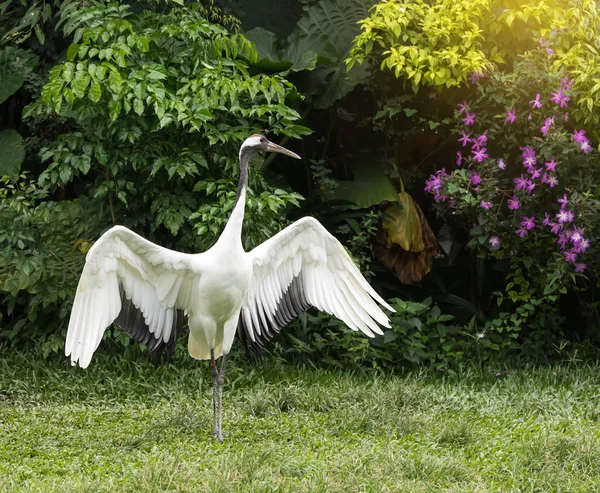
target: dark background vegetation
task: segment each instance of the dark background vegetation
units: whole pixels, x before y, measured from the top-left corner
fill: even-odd
[[[467,82],[412,85],[403,75],[383,68],[384,48],[351,52],[361,25],[376,2],[368,0],[194,1],[159,0],[110,2],[100,0],[6,1],[0,6],[0,128],[4,141],[0,198],[0,349],[7,351],[34,345],[45,357],[61,352],[74,290],[89,246],[113,223],[123,224],[161,245],[188,251],[201,251],[212,245],[229,213],[235,192],[237,148],[248,134],[261,131],[304,157],[298,164],[270,157],[254,162],[244,242],[249,249],[302,215],[314,215],[347,246],[375,288],[394,304],[393,329],[371,341],[348,330],[327,315],[310,311],[281,333],[272,350],[275,355],[294,361],[320,361],[333,366],[400,367],[417,363],[447,368],[473,361],[505,361],[509,358],[546,361],[574,353],[594,356],[600,342],[596,274],[593,269],[564,288],[553,302],[545,298],[529,310],[533,295],[499,304],[497,292],[505,293],[512,257],[496,258],[469,246],[471,225],[437,213],[422,187],[432,171],[453,165],[457,145],[452,122],[457,104],[475,93]],[[410,283],[400,281],[398,272],[379,262],[398,245],[381,247],[381,221],[388,206],[405,190],[420,207],[433,235],[428,257],[398,257],[398,264],[419,265],[420,275]],[[481,43],[482,52],[489,55],[491,43],[502,47],[505,56],[494,65],[509,72],[522,52],[536,48],[536,36],[544,26],[544,12],[539,20],[520,20],[527,29],[502,28]],[[103,349],[135,352],[128,339],[116,329],[109,331]],[[590,156],[588,188],[579,191],[599,198],[597,155]],[[592,128],[597,110],[592,101],[592,110],[572,116],[585,128]],[[538,291],[543,293],[546,281],[524,277]],[[507,323],[499,313],[528,313]],[[592,222],[587,232],[592,239],[598,233],[598,222]],[[364,61],[348,70],[347,59],[362,57]],[[100,51],[110,67],[100,74]],[[463,67],[465,75],[478,67]]]

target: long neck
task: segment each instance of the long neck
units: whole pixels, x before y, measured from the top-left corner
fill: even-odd
[[[245,207],[245,202],[248,183],[248,164],[253,151],[251,148],[242,148],[240,151],[240,174],[235,205],[227,223],[218,241],[222,241],[230,245],[237,245],[241,246],[241,235],[243,223]]]

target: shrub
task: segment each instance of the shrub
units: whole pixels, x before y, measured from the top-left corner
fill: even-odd
[[[500,335],[500,340],[509,345],[520,335],[526,335],[532,346],[548,348],[560,334],[560,319],[557,302],[560,295],[589,283],[588,272],[593,280],[598,275],[596,240],[600,227],[598,216],[600,208],[597,192],[600,180],[599,157],[583,130],[572,123],[568,112],[581,94],[573,88],[569,73],[555,75],[550,69],[551,59],[543,45],[538,50],[525,54],[511,73],[493,72],[478,80],[470,99],[458,105],[455,115],[454,133],[458,138],[456,162],[432,174],[426,184],[425,190],[433,195],[438,213],[448,220],[469,230],[470,240],[468,245],[476,254],[510,262],[505,289],[494,293],[498,306],[505,309],[485,329]],[[529,331],[521,334],[525,326]]]

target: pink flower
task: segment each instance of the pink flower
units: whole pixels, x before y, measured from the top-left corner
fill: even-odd
[[[542,106],[542,104],[540,101],[540,95],[538,92],[534,100],[530,100],[529,102],[532,106],[534,109],[543,107]]]
[[[505,163],[504,159],[500,158],[498,161],[498,168],[503,171],[506,169],[506,161]]]
[[[520,224],[524,229],[528,231],[534,228],[535,226],[535,220],[534,216],[530,217],[523,216],[523,220]]]
[[[520,202],[516,196],[517,195],[513,195],[513,197],[507,200],[508,204],[509,210],[516,210],[520,208]]]
[[[473,152],[473,160],[480,163],[486,158],[488,158],[488,154],[485,152],[486,148],[484,147],[479,150]]]
[[[585,130],[581,129],[583,130],[577,131],[579,130],[574,130],[573,135],[573,137],[572,137],[574,141],[580,143],[588,139],[585,136]]]
[[[500,246],[500,240],[498,236],[490,236],[489,240],[488,240],[492,250],[497,250]]]
[[[541,171],[544,169],[542,168],[537,169],[534,167],[532,167],[528,169],[528,171],[531,175],[530,179],[533,180],[539,178],[541,175]]]
[[[506,110],[506,113],[507,115],[505,119],[505,122],[508,122],[512,124],[516,119],[516,110]]]
[[[550,99],[562,108],[566,107],[568,102],[571,98],[563,93],[561,89],[560,88],[557,92],[553,92],[551,93],[553,97]]]
[[[559,223],[569,223],[573,221],[574,217],[574,215],[572,211],[564,209],[562,209],[556,214],[556,218],[557,218]]]
[[[461,166],[463,157],[460,150],[458,151],[457,152],[457,157],[456,162],[457,166]]]
[[[588,141],[587,140],[585,141],[580,143],[580,150],[581,150],[586,154],[588,154],[591,150],[592,148]]]
[[[545,166],[548,171],[556,171],[556,166],[557,164],[554,158],[553,156],[549,162],[545,162]]]
[[[583,273],[586,270],[587,266],[586,264],[582,263],[576,263],[575,266],[575,272],[579,273]]]
[[[558,201],[561,205],[561,209],[564,209],[568,204],[568,198],[566,194],[563,194],[563,198],[559,198]]]
[[[461,121],[466,125],[464,126],[468,126],[474,123],[476,115],[477,114],[472,114],[467,111],[466,112],[466,116]]]
[[[551,189],[552,188],[553,188],[559,184],[559,180],[558,179],[555,175],[549,175],[547,179],[547,182]]]
[[[569,119],[569,112],[565,112],[565,113],[563,117],[565,122],[567,122]]]
[[[523,238],[528,234],[528,231],[526,229],[520,228],[516,230],[515,229],[515,233],[519,235],[522,239]]]
[[[480,206],[486,210],[492,209],[493,205],[492,203],[488,201],[483,201],[483,199],[480,203]]]
[[[473,171],[471,176],[470,179],[470,180],[473,185],[477,185],[481,183],[482,179],[478,172]]]
[[[465,147],[471,140],[471,133],[466,134],[465,131],[461,131],[462,135],[462,137],[458,139],[458,142],[462,142],[463,147]]]
[[[522,175],[519,177],[514,178],[515,187],[515,191],[516,190],[526,189],[528,185],[529,180],[526,178],[524,174],[520,174]]]
[[[462,103],[457,104],[458,108],[459,108],[458,113],[460,114],[468,110],[468,105],[467,101],[463,101]]]

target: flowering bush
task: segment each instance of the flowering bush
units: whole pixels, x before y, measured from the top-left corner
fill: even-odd
[[[472,98],[459,104],[455,115],[458,150],[452,172],[445,167],[431,175],[424,190],[433,195],[439,213],[463,222],[470,232],[469,246],[480,254],[511,261],[505,291],[495,293],[499,306],[508,300],[525,311],[501,314],[501,325],[517,329],[543,307],[556,314],[555,305],[559,294],[586,281],[589,267],[594,262],[596,251],[594,237],[598,235],[600,204],[596,190],[600,180],[599,157],[583,128],[574,127],[569,120],[569,108],[578,98],[568,74],[555,74],[550,69],[553,52],[546,40],[541,39],[539,49],[523,56],[512,73],[478,74],[472,78]],[[597,272],[598,264],[590,269]]]

